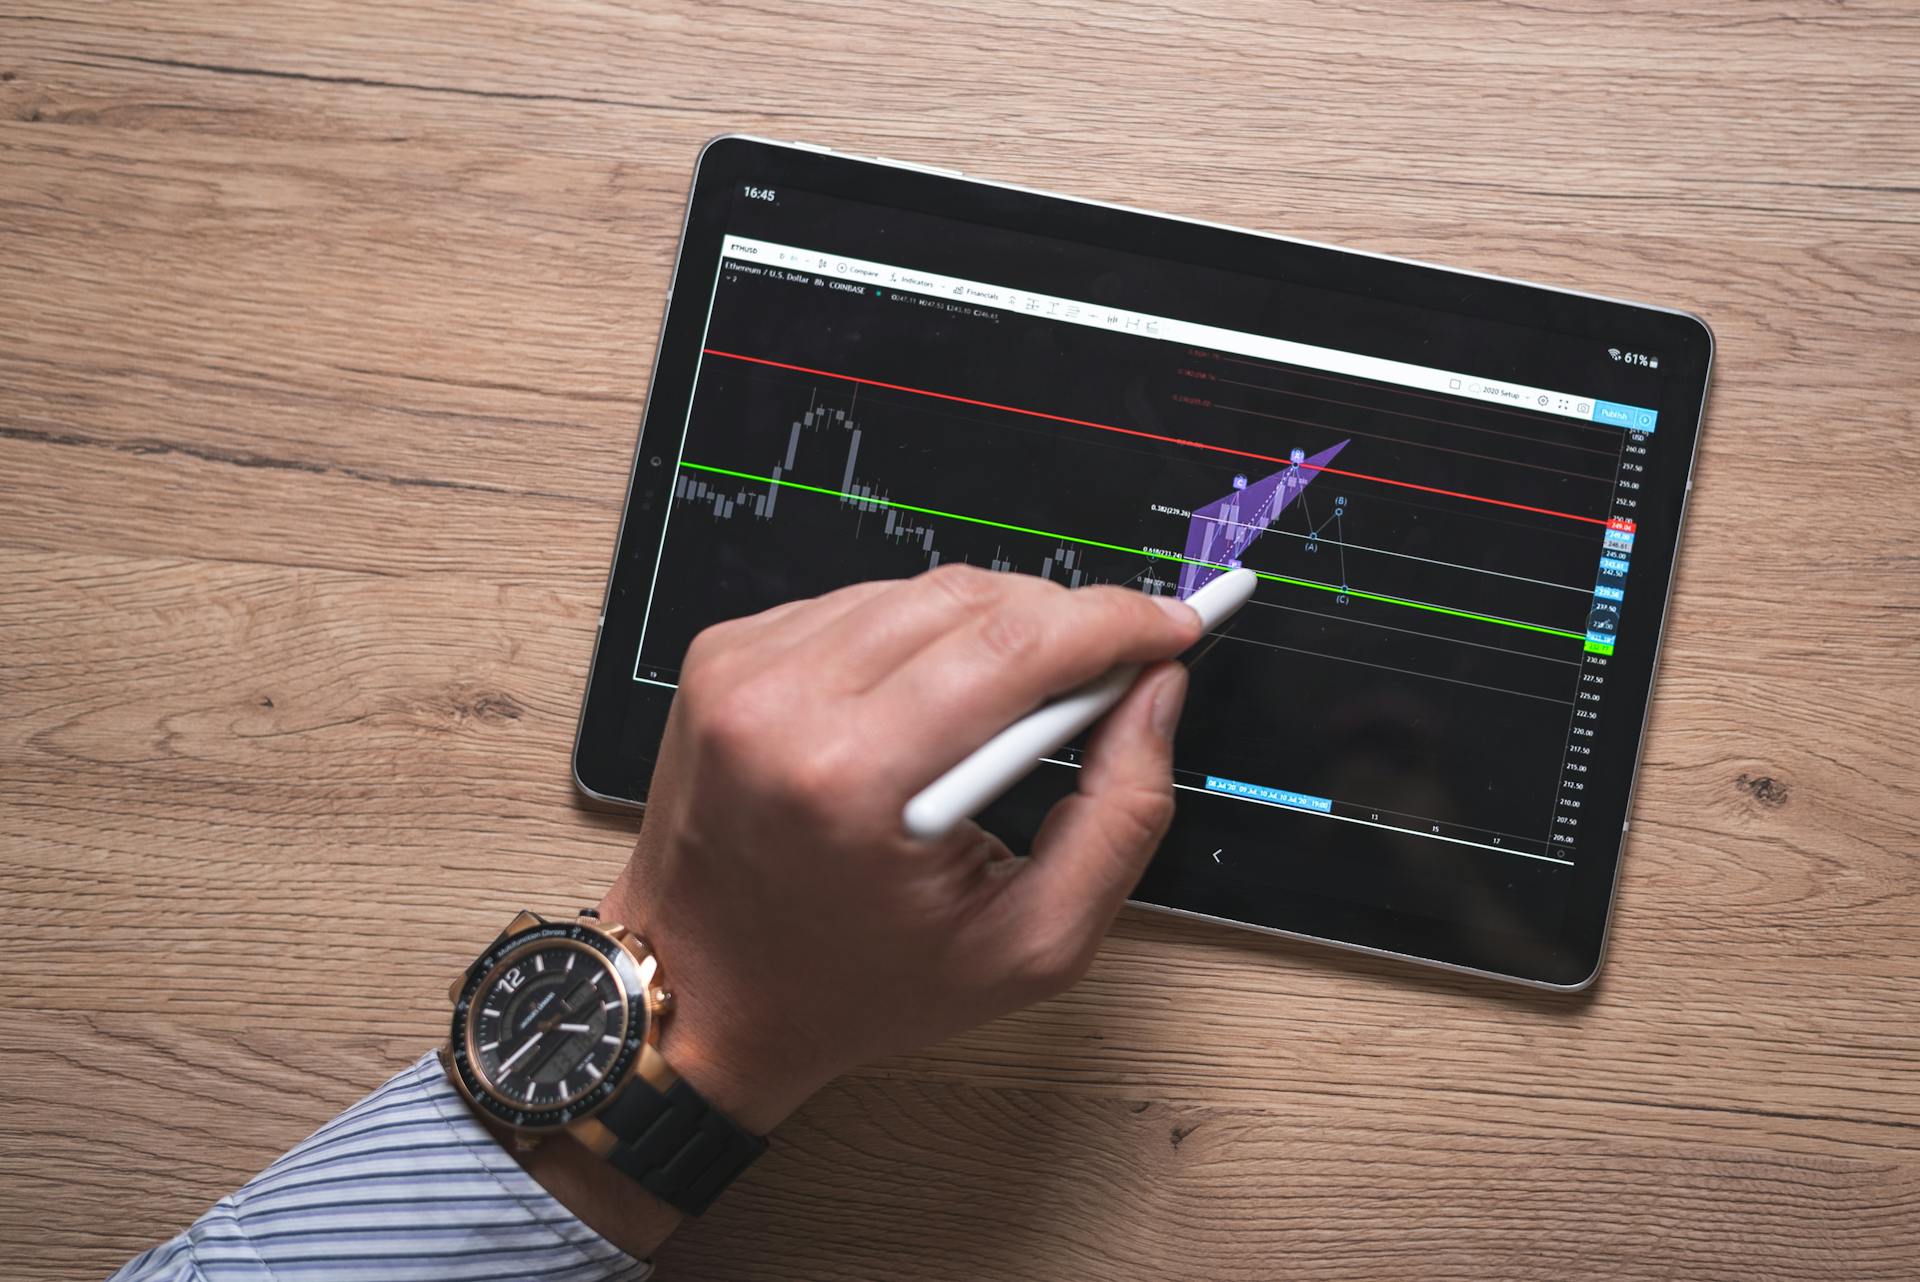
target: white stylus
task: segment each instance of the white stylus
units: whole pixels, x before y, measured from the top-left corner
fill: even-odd
[[[1124,665],[1064,696],[1047,703],[1000,732],[913,797],[903,809],[903,827],[913,837],[930,840],[940,838],[985,807],[1033,769],[1042,758],[1058,750],[1119,703],[1141,673],[1140,665]],[[1251,570],[1236,567],[1195,590],[1186,603],[1200,615],[1204,633],[1213,631],[1238,611],[1251,597],[1258,578]]]

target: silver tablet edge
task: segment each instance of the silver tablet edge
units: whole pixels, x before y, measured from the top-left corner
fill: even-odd
[[[948,177],[985,186],[1179,222],[1497,282],[1510,283],[1682,317],[1697,323],[1709,340],[1705,387],[1710,390],[1717,340],[1710,325],[1698,313],[1588,291],[1333,244],[970,175],[958,170],[838,151],[823,145],[731,133],[712,136],[702,146],[693,168],[647,387],[647,401],[651,398],[672,301],[672,282],[677,279],[701,164],[712,147],[723,141],[734,140],[834,156],[851,161]],[[1655,640],[1648,699],[1634,756],[1626,809],[1603,930],[1592,971],[1582,980],[1564,985],[1503,973],[1131,899],[1127,903],[1145,910],[1536,989],[1569,994],[1585,991],[1596,982],[1607,955],[1651,710],[1691,496],[1707,400],[1703,395],[1690,455],[1680,516],[1676,522],[1673,566]],[[631,499],[633,469],[637,469],[646,401],[635,429],[635,448],[583,693],[569,765],[575,785],[584,796],[617,809],[643,812],[645,803],[599,793],[586,785],[579,774],[579,747],[589,698]]]

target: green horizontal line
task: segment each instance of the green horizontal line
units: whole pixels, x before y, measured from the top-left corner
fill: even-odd
[[[1230,566],[1139,547],[1132,547],[979,517],[893,501],[803,483],[682,460],[679,468],[716,474],[919,514],[964,522],[1081,545],[1174,562],[1224,570]],[[1584,641],[1585,634],[1418,601],[1362,591],[1256,570],[1258,579],[1492,624]]]

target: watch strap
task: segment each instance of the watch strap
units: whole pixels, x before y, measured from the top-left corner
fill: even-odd
[[[665,1202],[688,1215],[699,1216],[725,1188],[768,1148],[766,1138],[750,1133],[710,1105],[689,1083],[676,1079],[664,1092],[638,1074],[595,1116],[617,1139],[606,1160]]]

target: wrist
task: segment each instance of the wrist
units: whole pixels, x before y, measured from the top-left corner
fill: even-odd
[[[817,1087],[801,1083],[789,1069],[725,1031],[722,1021],[695,1015],[683,1021],[678,1011],[663,1028],[658,1050],[679,1077],[693,1087],[712,1107],[752,1134],[765,1136],[792,1114]]]
[[[584,909],[579,923],[553,922],[523,912],[453,987],[455,1010],[451,1038],[440,1054],[447,1073],[483,1125],[558,1202],[610,1242],[638,1258],[672,1232],[684,1208],[696,1214],[766,1148],[763,1137],[809,1093],[726,1033],[745,1024],[714,1016],[735,1007],[705,998],[718,987],[691,975],[695,1019],[676,1020],[678,976],[642,933],[622,934],[645,920],[626,908],[632,896],[609,896],[599,913]],[[568,1113],[531,1122],[523,1106],[543,1090],[565,1107],[568,1077],[579,1078],[578,1065],[564,1060],[564,1075],[537,1076],[555,1055],[570,1048],[586,1064],[604,1042],[624,1043],[570,1099],[594,1105],[570,1123]],[[629,1036],[608,1035],[602,1012],[619,1004],[607,997],[624,982],[633,1013]],[[645,1020],[652,1025],[644,1046],[637,1039]]]
[[[712,1107],[749,1132],[765,1136],[796,1110],[825,1081],[798,1068],[803,1057],[782,1052],[791,1042],[721,981],[708,959],[675,932],[669,922],[654,919],[618,885],[600,904],[601,920],[630,924],[660,958],[664,985],[673,993],[673,1010],[664,1018],[657,1048],[677,1076],[694,1088]]]

